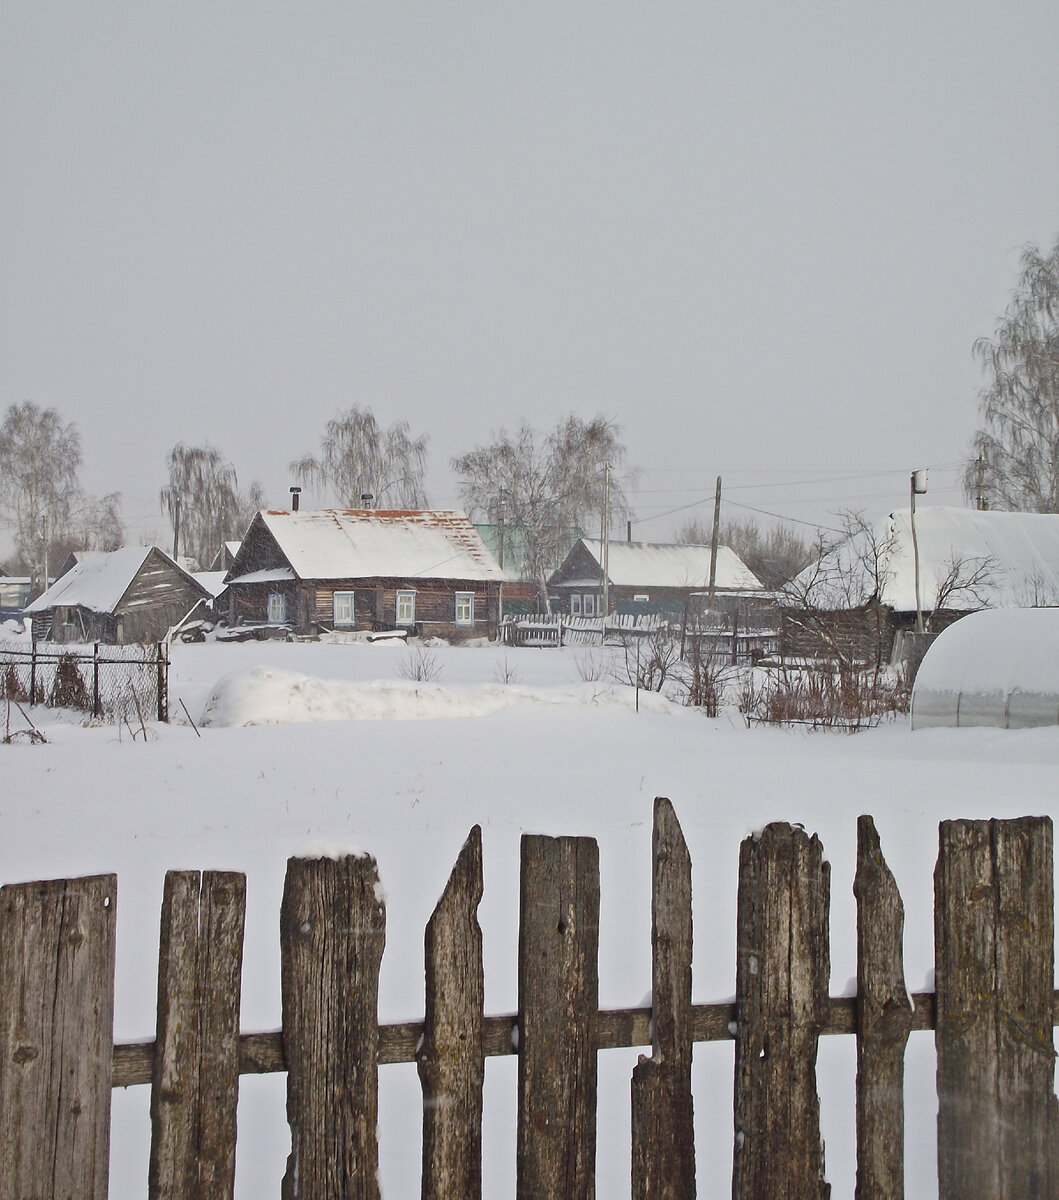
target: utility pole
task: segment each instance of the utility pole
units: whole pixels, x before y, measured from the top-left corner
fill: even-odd
[[[503,489],[500,489],[498,501],[497,522],[498,562],[501,569],[504,569],[505,545],[505,494]]]
[[[984,492],[985,470],[985,461],[984,456],[979,455],[976,462],[976,509],[979,511],[986,511],[988,507]]]
[[[716,480],[714,515],[711,542],[710,574],[709,579],[707,607],[708,611],[712,611],[714,603],[718,546],[722,479],[720,474]]]
[[[606,618],[609,612],[609,540],[610,518],[610,464],[605,462],[604,466],[603,534],[602,555],[603,582],[602,603],[602,641],[605,642],[605,626]]]
[[[915,521],[915,499],[917,494],[926,494],[927,488],[927,468],[912,471],[910,479],[910,517],[914,562],[914,581],[917,616],[917,632],[921,635],[924,631],[924,626],[920,592],[920,567],[917,536]]]

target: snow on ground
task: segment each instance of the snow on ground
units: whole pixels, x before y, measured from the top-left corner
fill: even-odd
[[[486,889],[479,913],[485,936],[487,1012],[515,1010],[519,836],[524,832],[588,834],[599,840],[601,865],[600,998],[604,1008],[642,1004],[650,986],[650,822],[653,796],[669,795],[680,817],[695,865],[695,1002],[728,999],[734,989],[736,872],[740,839],[770,820],[798,821],[819,834],[832,865],[832,995],[853,991],[856,936],[852,886],[858,813],[872,813],[907,907],[906,974],[911,991],[931,986],[933,875],[939,819],[1053,813],[1059,730],[934,729],[911,734],[904,721],[855,735],[744,727],[736,712],[712,720],[661,699],[634,695],[607,676],[601,651],[433,647],[437,678],[416,683],[402,676],[414,650],[403,645],[211,644],[174,647],[171,690],[174,719],[185,706],[197,725],[152,726],[148,743],[112,726],[87,727],[44,709],[33,710],[50,743],[0,746],[0,880],[12,881],[114,870],[119,876],[116,1037],[128,1041],[153,1036],[159,911],[164,872],[170,868],[227,868],[248,873],[248,903],[242,1022],[245,1032],[279,1027],[278,915],[286,858],[314,846],[355,845],[376,855],[387,898],[387,944],[379,993],[382,1021],[422,1017],[422,931],[471,825],[483,827]],[[281,1076],[242,1079],[237,1194],[244,1200],[277,1194],[288,1147]],[[698,1046],[695,1069],[700,1196],[730,1195],[732,1045]],[[418,1195],[419,1088],[414,1065],[382,1067],[380,1133],[384,1195],[393,1199]],[[853,1196],[853,1038],[833,1037],[821,1042],[820,1077],[828,1173],[836,1197]],[[599,1196],[628,1196],[630,1050],[600,1054]],[[934,1197],[934,1068],[930,1035],[913,1034],[909,1049],[908,1195]],[[501,1199],[513,1195],[515,1059],[487,1062],[485,1195]],[[142,1200],[146,1179],[148,1088],[115,1092],[112,1198]]]

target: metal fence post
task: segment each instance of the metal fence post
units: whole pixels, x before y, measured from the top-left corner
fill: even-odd
[[[157,648],[157,712],[159,723],[168,723],[168,662],[165,642],[159,642]]]
[[[101,710],[99,690],[99,642],[93,643],[93,685],[92,710],[94,718],[99,718],[101,714]]]
[[[37,643],[35,637],[31,642],[31,672],[30,695],[30,706],[36,705],[36,675],[37,653]]]

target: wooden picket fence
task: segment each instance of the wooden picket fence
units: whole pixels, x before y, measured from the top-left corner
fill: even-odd
[[[417,1061],[423,1092],[423,1197],[471,1200],[480,1196],[484,1059],[518,1053],[517,1196],[585,1200],[594,1197],[597,1052],[608,1047],[647,1046],[632,1074],[632,1194],[635,1200],[684,1200],[696,1194],[691,1063],[695,1041],[735,1040],[733,1195],[743,1200],[827,1198],[815,1073],[818,1039],[826,1033],[857,1036],[857,1200],[903,1197],[903,1058],[911,1029],[934,1029],[937,1050],[939,1194],[942,1200],[1030,1200],[1057,1195],[1057,1108],[1053,1088],[1053,830],[1049,818],[942,822],[935,880],[936,992],[908,997],[902,970],[903,906],[870,817],[860,817],[855,887],[858,909],[858,990],[856,998],[829,998],[829,867],[818,839],[796,826],[772,824],[740,846],[735,1003],[692,1005],[691,860],[672,806],[655,801],[653,841],[653,1003],[650,1009],[598,1011],[598,845],[590,837],[522,837],[517,1015],[483,1015],[482,937],[476,914],[483,888],[481,830],[473,828],[426,930],[426,1002],[423,1022],[378,1025],[378,976],[385,938],[385,907],[373,858],[290,859],[280,913],[283,1032],[239,1034],[239,1007],[246,878],[233,872],[170,872],[163,892],[156,1041],[114,1046],[112,1029],[116,879],[114,875],[5,886],[0,898],[0,1200],[106,1196],[111,1088],[151,1085],[150,1197],[222,1198],[233,1195],[239,1074],[285,1070],[292,1149],[282,1187],[285,1199],[356,1200],[378,1197],[376,1128],[378,1065]]]

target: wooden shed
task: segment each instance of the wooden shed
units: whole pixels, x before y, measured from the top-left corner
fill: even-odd
[[[52,586],[25,609],[25,615],[32,618],[33,639],[59,643],[153,643],[161,640],[194,609],[211,598],[208,591],[172,559],[157,547],[126,547],[113,552],[92,554],[71,566]]]
[[[452,511],[322,509],[318,510],[263,510],[256,515],[241,544],[228,578],[230,625],[254,625],[308,637],[331,631],[407,630],[411,634],[458,639],[496,635],[500,587],[505,575],[464,513]]]

